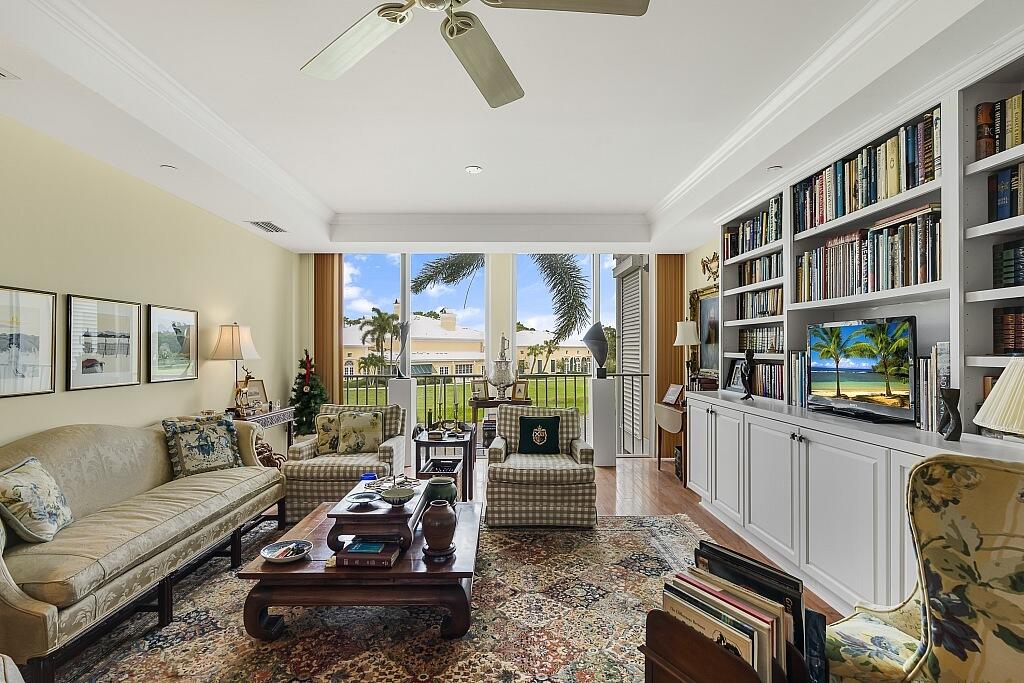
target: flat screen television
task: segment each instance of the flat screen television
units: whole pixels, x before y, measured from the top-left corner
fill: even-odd
[[[840,415],[880,422],[913,422],[916,418],[916,403],[914,369],[916,354],[916,318],[909,316],[856,321],[819,323],[808,326],[807,373],[807,407],[812,410],[828,410]]]

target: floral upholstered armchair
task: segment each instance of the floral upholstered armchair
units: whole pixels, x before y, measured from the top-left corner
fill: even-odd
[[[996,682],[1024,680],[1024,464],[963,456],[943,455],[924,460],[910,472],[907,507],[918,558],[919,587],[909,599],[894,609],[859,605],[854,614],[828,627],[826,645],[832,683],[848,683],[856,681]]]
[[[362,474],[371,472],[383,477],[402,472],[406,463],[405,409],[396,404],[382,406],[325,404],[321,407],[320,415],[337,415],[355,412],[383,412],[383,440],[374,452],[340,453],[322,453],[322,448],[318,449],[318,434],[308,440],[294,444],[288,451],[288,459],[281,468],[286,480],[287,523],[292,524],[299,521],[324,502],[338,502],[358,483]]]
[[[488,460],[485,523],[491,526],[547,526],[592,527],[596,524],[596,488],[593,447],[580,439],[581,418],[576,408],[561,409],[508,405],[498,407],[496,437],[489,447]],[[558,454],[525,454],[519,452],[519,420],[521,416],[540,417],[559,416]]]

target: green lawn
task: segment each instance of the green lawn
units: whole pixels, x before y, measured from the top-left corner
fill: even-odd
[[[468,406],[471,390],[469,383],[457,378],[450,383],[422,385],[417,386],[417,422],[426,422],[428,409],[435,419],[471,419],[471,410]],[[555,376],[529,379],[529,395],[535,405],[547,407],[576,407],[582,415],[587,413],[587,401],[586,376]],[[379,387],[352,386],[358,382],[345,382],[345,404],[383,405],[387,402],[386,379],[382,377]]]

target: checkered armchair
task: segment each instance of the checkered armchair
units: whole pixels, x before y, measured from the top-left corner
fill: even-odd
[[[581,416],[576,408],[562,409],[527,406],[501,405],[498,409],[496,437],[489,447],[488,460],[485,523],[491,526],[543,526],[594,527],[597,518],[594,449],[580,438]],[[519,417],[524,416],[553,416],[560,416],[559,436],[559,455],[519,454]]]
[[[384,415],[384,440],[377,452],[343,455],[316,455],[316,435],[309,440],[294,444],[288,451],[288,459],[281,468],[286,480],[286,522],[290,524],[298,522],[322,503],[339,501],[357,484],[362,474],[372,471],[380,477],[403,471],[406,459],[406,438],[404,434],[406,410],[397,404],[383,406],[326,404],[321,407],[320,415],[335,414],[347,411],[382,411]]]

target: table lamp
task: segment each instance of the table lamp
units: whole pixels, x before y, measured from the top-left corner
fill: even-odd
[[[235,379],[237,385],[238,377],[238,362],[244,360],[261,359],[254,346],[250,327],[233,323],[220,326],[218,338],[209,359],[214,360],[235,360]]]
[[[974,419],[974,423],[978,426],[1020,439],[1024,439],[1024,359],[1016,359],[1011,361],[1003,371]]]
[[[676,346],[691,347],[700,343],[696,321],[678,321],[677,327],[676,337],[672,345]],[[692,374],[691,362],[687,348],[687,358],[686,362],[687,376]]]

